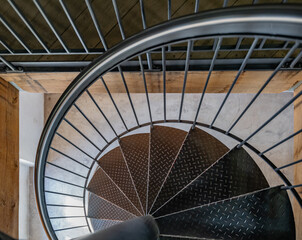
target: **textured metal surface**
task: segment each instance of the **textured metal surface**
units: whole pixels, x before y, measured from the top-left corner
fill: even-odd
[[[246,151],[242,148],[239,149],[235,147],[234,149],[230,151],[197,178],[170,201],[155,213],[155,216],[159,216],[178,211],[198,206],[244,194],[269,187],[267,182],[260,169]]]
[[[103,198],[124,209],[136,215],[141,215],[140,213],[134,206],[131,202],[114,183],[106,174],[102,169],[98,169],[91,180],[87,188],[90,192],[94,193],[102,198]]]
[[[146,205],[147,185],[148,168],[149,148],[149,134],[137,134],[121,138],[120,145],[133,180],[138,193],[140,199],[144,207]]]
[[[121,222],[119,221],[115,221],[104,219],[98,219],[92,218],[90,219],[91,223],[92,227],[93,227],[94,231],[98,231],[103,230],[119,223]]]
[[[171,235],[173,236],[164,235],[160,235],[160,236],[159,240],[216,240],[218,239],[201,238],[189,237],[183,236],[179,236]]]
[[[187,134],[185,131],[174,128],[167,127],[161,126],[154,126],[151,131],[150,154],[150,161],[149,180],[148,203],[148,209],[149,211],[161,188],[164,181],[167,176],[170,169],[182,145]]]
[[[130,173],[128,169],[121,151],[120,147],[117,147],[112,150],[103,156],[99,161],[99,163],[101,167],[109,176],[115,183],[132,202],[137,208],[139,211],[140,209],[143,214],[143,210],[139,200],[137,192],[136,192],[134,184],[131,178]]]
[[[166,181],[153,207],[151,212],[153,212],[161,206],[178,192],[182,189],[198,176],[212,164],[219,159],[223,155],[228,152],[228,148],[224,145],[218,140],[209,134],[198,128],[194,128],[194,129],[190,131],[187,137]]]
[[[89,194],[88,211],[88,217],[93,218],[101,219],[105,219],[117,221],[124,221],[129,220],[135,217],[137,217],[136,216],[129,212],[123,209],[104,199],[103,199],[92,193]]]
[[[188,237],[215,238],[229,240],[245,239],[258,240],[295,240],[295,225],[291,205],[286,190],[280,190],[280,186],[275,188],[267,189],[242,196],[214,203],[157,219],[161,234],[188,236]]]

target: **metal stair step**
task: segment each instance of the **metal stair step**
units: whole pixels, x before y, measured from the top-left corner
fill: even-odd
[[[104,219],[100,219],[90,218],[91,224],[94,230],[94,231],[98,231],[106,229],[119,223],[120,223],[120,221],[116,221]]]
[[[226,199],[269,187],[268,183],[257,165],[246,151],[242,148],[235,147],[226,154],[211,166],[204,172],[194,180],[185,188],[181,190],[178,194],[154,213],[155,216],[159,216],[186,209]]]
[[[295,240],[295,225],[290,201],[286,190],[282,190],[280,186],[251,193],[237,197],[205,205],[162,217],[156,219],[160,229],[160,233],[166,235],[176,235],[201,238],[215,238],[229,240],[245,239],[272,240]]]

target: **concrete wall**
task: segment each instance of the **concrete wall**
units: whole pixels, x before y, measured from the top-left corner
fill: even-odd
[[[20,189],[19,194],[20,198],[19,205],[19,239],[47,239],[42,226],[37,210],[35,198],[33,179],[33,170],[37,146],[44,124],[44,94],[36,94],[24,92],[20,92],[20,109],[19,114],[20,120],[19,124],[20,128],[19,140],[20,146],[20,169],[19,173],[20,177]]]

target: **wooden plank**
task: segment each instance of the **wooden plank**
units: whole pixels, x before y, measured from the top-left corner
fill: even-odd
[[[0,76],[7,81],[16,83],[22,89],[29,92],[50,93],[62,93],[78,74],[74,72],[68,72],[64,73],[18,73],[0,74]],[[232,92],[235,93],[256,93],[271,74],[271,71],[246,71],[241,74]],[[302,71],[280,71],[264,90],[264,93],[279,93],[289,89],[302,79]],[[223,93],[227,92],[237,73],[236,71],[213,71],[207,90],[208,93]],[[188,74],[186,93],[198,93],[202,92],[208,72],[204,71],[190,71]],[[176,71],[172,72],[167,72],[167,93],[177,93],[181,92],[184,73]],[[137,72],[125,72],[125,77],[131,93],[143,93],[144,89],[141,73]],[[149,93],[160,93],[163,91],[162,72],[146,72],[146,76]],[[120,74],[116,72],[111,72],[103,76],[109,88],[112,93],[121,93],[125,92]],[[101,83],[95,84],[91,87],[91,91],[97,93],[102,93],[106,92]]]
[[[300,97],[295,101],[294,106],[294,131],[298,131],[298,130],[302,129],[302,97]],[[294,209],[296,225],[296,239],[302,239],[302,210],[300,206],[298,205],[297,201],[294,201]],[[302,134],[300,134],[294,137],[294,161],[298,161],[298,160],[302,159]],[[294,184],[302,184],[302,163],[295,165],[294,176]],[[300,91],[302,91],[302,85],[301,85],[295,90],[294,94],[296,94]],[[301,198],[302,198],[302,187],[296,189],[298,192]]]
[[[7,82],[0,78],[0,167],[0,231],[1,231],[15,238],[18,238],[18,219],[19,197],[19,94],[17,89]]]

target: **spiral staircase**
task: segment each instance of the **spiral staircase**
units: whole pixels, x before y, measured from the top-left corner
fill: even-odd
[[[291,201],[296,201],[302,206],[301,198],[296,190],[301,185],[293,185],[280,170],[289,166],[278,167],[264,154],[301,133],[302,129],[279,141],[269,148],[258,150],[249,141],[302,95],[300,91],[247,136],[238,136],[232,132],[269,83],[284,66],[292,63],[301,54],[302,24],[302,8],[298,5],[272,5],[228,8],[195,14],[169,21],[145,30],[113,47],[83,70],[62,95],[52,112],[42,134],[37,153],[35,178],[37,199],[41,218],[50,239],[160,239],[164,240],[199,239],[296,239],[296,227]],[[223,117],[222,111],[239,77],[248,65],[253,52],[259,50],[264,39],[268,41],[282,41],[289,48],[282,59],[275,64],[275,69],[241,112],[226,129],[215,126],[216,120]],[[238,72],[211,121],[204,123],[201,110],[218,54],[225,39],[248,40],[249,48],[244,51],[245,55],[239,67]],[[213,42],[213,55],[209,66],[207,78],[193,112],[184,104],[191,104],[192,99],[186,97],[186,87],[191,55],[195,49],[201,48],[205,42]],[[174,46],[185,48],[183,81],[178,83],[182,91],[174,94],[167,93],[166,75],[169,71],[166,58]],[[161,92],[157,94],[149,93],[147,73],[150,61],[154,54],[160,55],[162,78]],[[141,74],[143,94],[130,93],[131,80],[127,79],[123,70],[124,65],[131,66]],[[250,152],[254,154],[269,166],[272,172],[281,180],[282,184],[270,184]],[[110,72],[116,72],[121,75],[116,84],[123,93],[111,93],[107,77]],[[143,228],[139,219],[151,218],[152,224],[145,224],[146,230],[152,232],[148,238],[142,238],[139,229]],[[107,94],[101,97],[94,93],[94,86],[103,86]],[[221,134],[237,143],[230,148],[219,138]],[[124,39],[123,28],[120,22],[116,2],[113,1],[121,33]],[[124,234],[125,226],[130,235]],[[109,237],[120,233],[117,238]],[[110,102],[109,112],[105,110]],[[102,43],[107,51],[106,42]],[[94,24],[99,25],[94,17]]]

